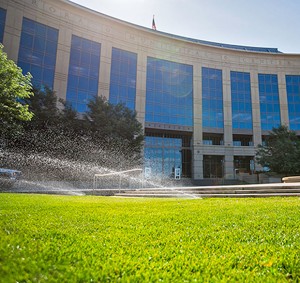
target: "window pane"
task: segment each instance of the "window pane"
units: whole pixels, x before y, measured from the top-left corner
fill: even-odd
[[[193,66],[164,60],[148,57],[147,62],[146,94],[146,110],[148,105],[152,105],[153,107],[152,115],[147,117],[147,122],[158,122],[168,124],[173,124],[185,126],[193,126],[193,121],[192,117],[186,117],[181,113],[193,113]]]
[[[109,101],[114,104],[123,103],[130,109],[135,110],[136,83],[137,56],[138,54],[115,48],[113,48],[112,53],[111,69],[110,88],[110,92]]]
[[[98,95],[98,82],[99,74],[100,58],[101,44],[96,42],[73,35],[72,37],[71,46],[68,82],[66,100],[69,101],[77,101],[71,105],[74,109],[81,113],[88,111],[87,105],[90,99]],[[73,94],[76,93],[76,96]]]
[[[261,119],[261,126],[263,130],[272,130],[273,127],[277,127],[281,124],[280,117],[280,108],[279,97],[278,84],[277,75],[273,74],[258,74],[259,86],[260,109]]]
[[[54,81],[54,73],[56,61],[57,46],[58,34],[58,30],[53,28],[28,19],[23,17],[20,45],[18,59],[18,65],[23,69],[23,73],[27,73],[29,68],[33,77],[32,82],[35,87],[39,88],[45,85],[52,89]],[[51,37],[51,41],[49,41],[49,37]]]
[[[287,93],[288,105],[289,121],[290,125],[289,125],[291,130],[300,130],[300,114],[299,116],[300,110],[300,76],[298,75],[286,75],[286,85]]]
[[[250,73],[237,72],[231,71],[230,76],[231,74],[231,90],[232,112],[232,121],[233,129],[252,129],[252,109],[251,98],[250,77]]]
[[[211,128],[224,128],[223,113],[223,100],[222,77],[222,70],[202,67],[202,112],[203,126]]]

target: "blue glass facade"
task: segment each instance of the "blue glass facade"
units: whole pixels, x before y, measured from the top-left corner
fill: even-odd
[[[143,29],[141,35],[141,28],[88,10],[83,7],[62,1],[63,9],[72,12],[81,18],[59,13],[59,2],[55,13],[53,9],[44,9],[43,5],[33,5],[32,9],[20,7],[20,3],[32,1],[0,0],[0,42],[4,42],[8,58],[15,60],[25,73],[30,72],[33,76],[33,85],[43,90],[46,85],[55,90],[58,96],[64,99],[80,114],[88,111],[88,103],[98,95],[107,96],[111,104],[122,103],[130,109],[138,111],[137,118],[142,123],[145,139],[143,146],[144,162],[142,166],[151,168],[152,174],[164,178],[173,177],[174,169],[180,168],[182,178],[193,178],[197,180],[208,178],[213,180],[203,180],[205,184],[222,182],[226,179],[243,178],[243,174],[238,175],[237,170],[241,173],[245,173],[260,169],[253,164],[257,144],[267,142],[271,129],[285,123],[300,136],[300,54],[291,55],[282,53],[275,48],[265,48],[225,44],[194,39]]]
[[[182,64],[148,57],[147,64],[146,93],[146,113],[145,122],[154,122],[186,126],[193,126],[193,67],[190,65]]]
[[[231,71],[230,76],[231,74],[231,89],[232,111],[232,125],[233,129],[247,129],[252,130],[252,113],[251,92],[250,77],[250,73],[241,72],[237,72]]]
[[[287,95],[288,105],[289,121],[289,125],[291,130],[300,130],[300,76],[298,75],[286,75],[286,85]]]
[[[0,41],[2,44],[3,40],[4,30],[5,26],[6,16],[6,10],[5,10],[1,8],[0,9]]]
[[[32,82],[34,86],[39,88],[45,86],[47,86],[53,90],[54,76],[55,70],[58,39],[58,30],[56,29],[25,18],[23,20],[18,60],[18,66],[21,67],[24,73],[30,72],[33,77]]]
[[[212,128],[224,128],[223,102],[222,76],[222,70],[203,67],[202,70],[202,109],[203,127]]]
[[[260,109],[261,121],[261,129],[270,131],[273,127],[277,127],[281,124],[280,111],[279,93],[278,84],[278,79],[276,74],[258,74],[259,88]]]
[[[96,42],[92,41],[73,35],[71,43],[70,59],[69,68],[67,90],[66,98],[67,102],[71,104],[73,109],[77,110],[80,113],[85,113],[88,109],[87,105],[89,101],[95,97],[98,93],[98,85],[100,62],[100,58],[101,44]]]
[[[145,167],[151,168],[151,174],[158,176],[171,176],[174,172],[174,168],[181,168],[182,164],[181,150],[182,148],[182,139],[178,138],[159,137],[151,136],[145,136],[145,148],[144,152],[145,160]]]
[[[138,54],[114,48],[112,50],[111,70],[110,79],[110,90],[109,101],[114,104],[123,103],[132,110],[135,110],[136,86],[137,64],[137,55]]]

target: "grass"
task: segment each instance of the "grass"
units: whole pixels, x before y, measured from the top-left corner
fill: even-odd
[[[193,200],[171,199],[131,199],[107,197],[0,194],[0,282],[181,282],[300,282],[300,198],[230,199],[211,199]]]

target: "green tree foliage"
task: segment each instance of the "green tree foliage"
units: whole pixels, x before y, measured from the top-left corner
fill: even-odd
[[[48,128],[57,124],[59,116],[59,111],[57,107],[57,98],[54,92],[47,86],[42,88],[44,89],[33,88],[34,96],[33,96],[26,100],[27,104],[29,105],[29,109],[34,113],[34,116],[30,123],[26,124],[31,128],[40,129],[44,129]]]
[[[28,73],[27,75],[23,75],[21,70],[13,61],[8,59],[7,56],[3,50],[3,47],[0,43],[0,137],[5,138],[9,136],[13,136],[20,133],[22,129],[21,121],[28,121],[32,119],[33,115],[29,110],[28,105],[24,104],[23,100],[28,98],[32,96],[31,75]]]
[[[256,160],[260,165],[269,167],[271,171],[278,173],[289,174],[300,174],[300,141],[295,132],[288,129],[288,127],[282,125],[277,128],[273,128],[271,132],[267,141],[266,145],[259,145],[256,154]]]
[[[76,160],[81,156],[86,156],[83,152],[87,149],[81,142],[80,132],[85,132],[84,129],[82,120],[77,119],[77,112],[70,108],[63,100],[59,100],[62,104],[63,108],[62,110],[58,108],[58,99],[54,91],[46,86],[40,89],[33,88],[34,96],[26,100],[29,106],[29,108],[34,114],[34,118],[29,122],[24,123],[24,127],[26,130],[21,137],[14,141],[14,145],[27,153],[42,153],[42,154],[57,158],[64,158]]]
[[[69,133],[70,135],[77,134],[82,133],[80,132],[85,132],[84,129],[86,128],[84,124],[85,124],[85,121],[81,120],[78,119],[78,115],[77,111],[74,110],[71,105],[64,100],[59,98],[59,102],[63,105],[63,108],[60,113],[61,126],[64,130],[64,131]]]
[[[144,138],[142,126],[136,119],[136,112],[129,109],[123,104],[112,105],[104,97],[96,97],[95,99],[90,101],[88,105],[89,109],[88,113],[86,115],[86,119],[89,123],[89,127],[94,136],[98,139],[106,140],[109,146],[120,146],[124,150],[135,152],[141,152],[142,144]]]
[[[141,124],[136,119],[136,113],[130,110],[123,105],[111,105],[105,99],[97,98],[89,103],[90,111],[85,115],[78,114],[66,101],[59,100],[63,107],[58,108],[58,100],[54,92],[48,88],[43,88],[42,90],[34,89],[35,95],[26,100],[30,109],[34,114],[32,121],[24,122],[25,130],[21,136],[11,140],[9,148],[25,157],[19,162],[17,167],[5,162],[10,166],[21,170],[31,176],[46,178],[53,180],[75,180],[92,179],[94,172],[99,173],[99,168],[109,168],[119,170],[131,168],[140,164],[143,136]]]
[[[15,139],[11,139],[11,145],[15,148],[22,150],[25,154],[33,152],[37,153],[40,152],[48,153],[49,152],[54,153],[52,145],[54,140],[53,137],[57,136],[58,133],[54,133],[50,134],[59,124],[59,112],[57,106],[57,99],[55,94],[52,90],[47,87],[41,89],[33,88],[34,96],[29,97],[24,100],[27,105],[29,106],[29,110],[34,114],[33,118],[29,121],[23,122],[23,126],[25,130],[22,134]]]

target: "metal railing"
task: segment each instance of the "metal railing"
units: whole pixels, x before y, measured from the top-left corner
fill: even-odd
[[[122,185],[122,178],[129,178],[131,177],[127,175],[128,173],[139,172],[143,172],[143,169],[137,168],[136,169],[132,169],[123,171],[107,173],[103,174],[96,174],[94,175],[93,184],[93,190],[94,192],[97,188],[97,184],[99,180],[99,179],[103,179],[104,177],[117,176],[118,176],[118,189],[120,192]],[[117,189],[116,187],[115,189]]]

